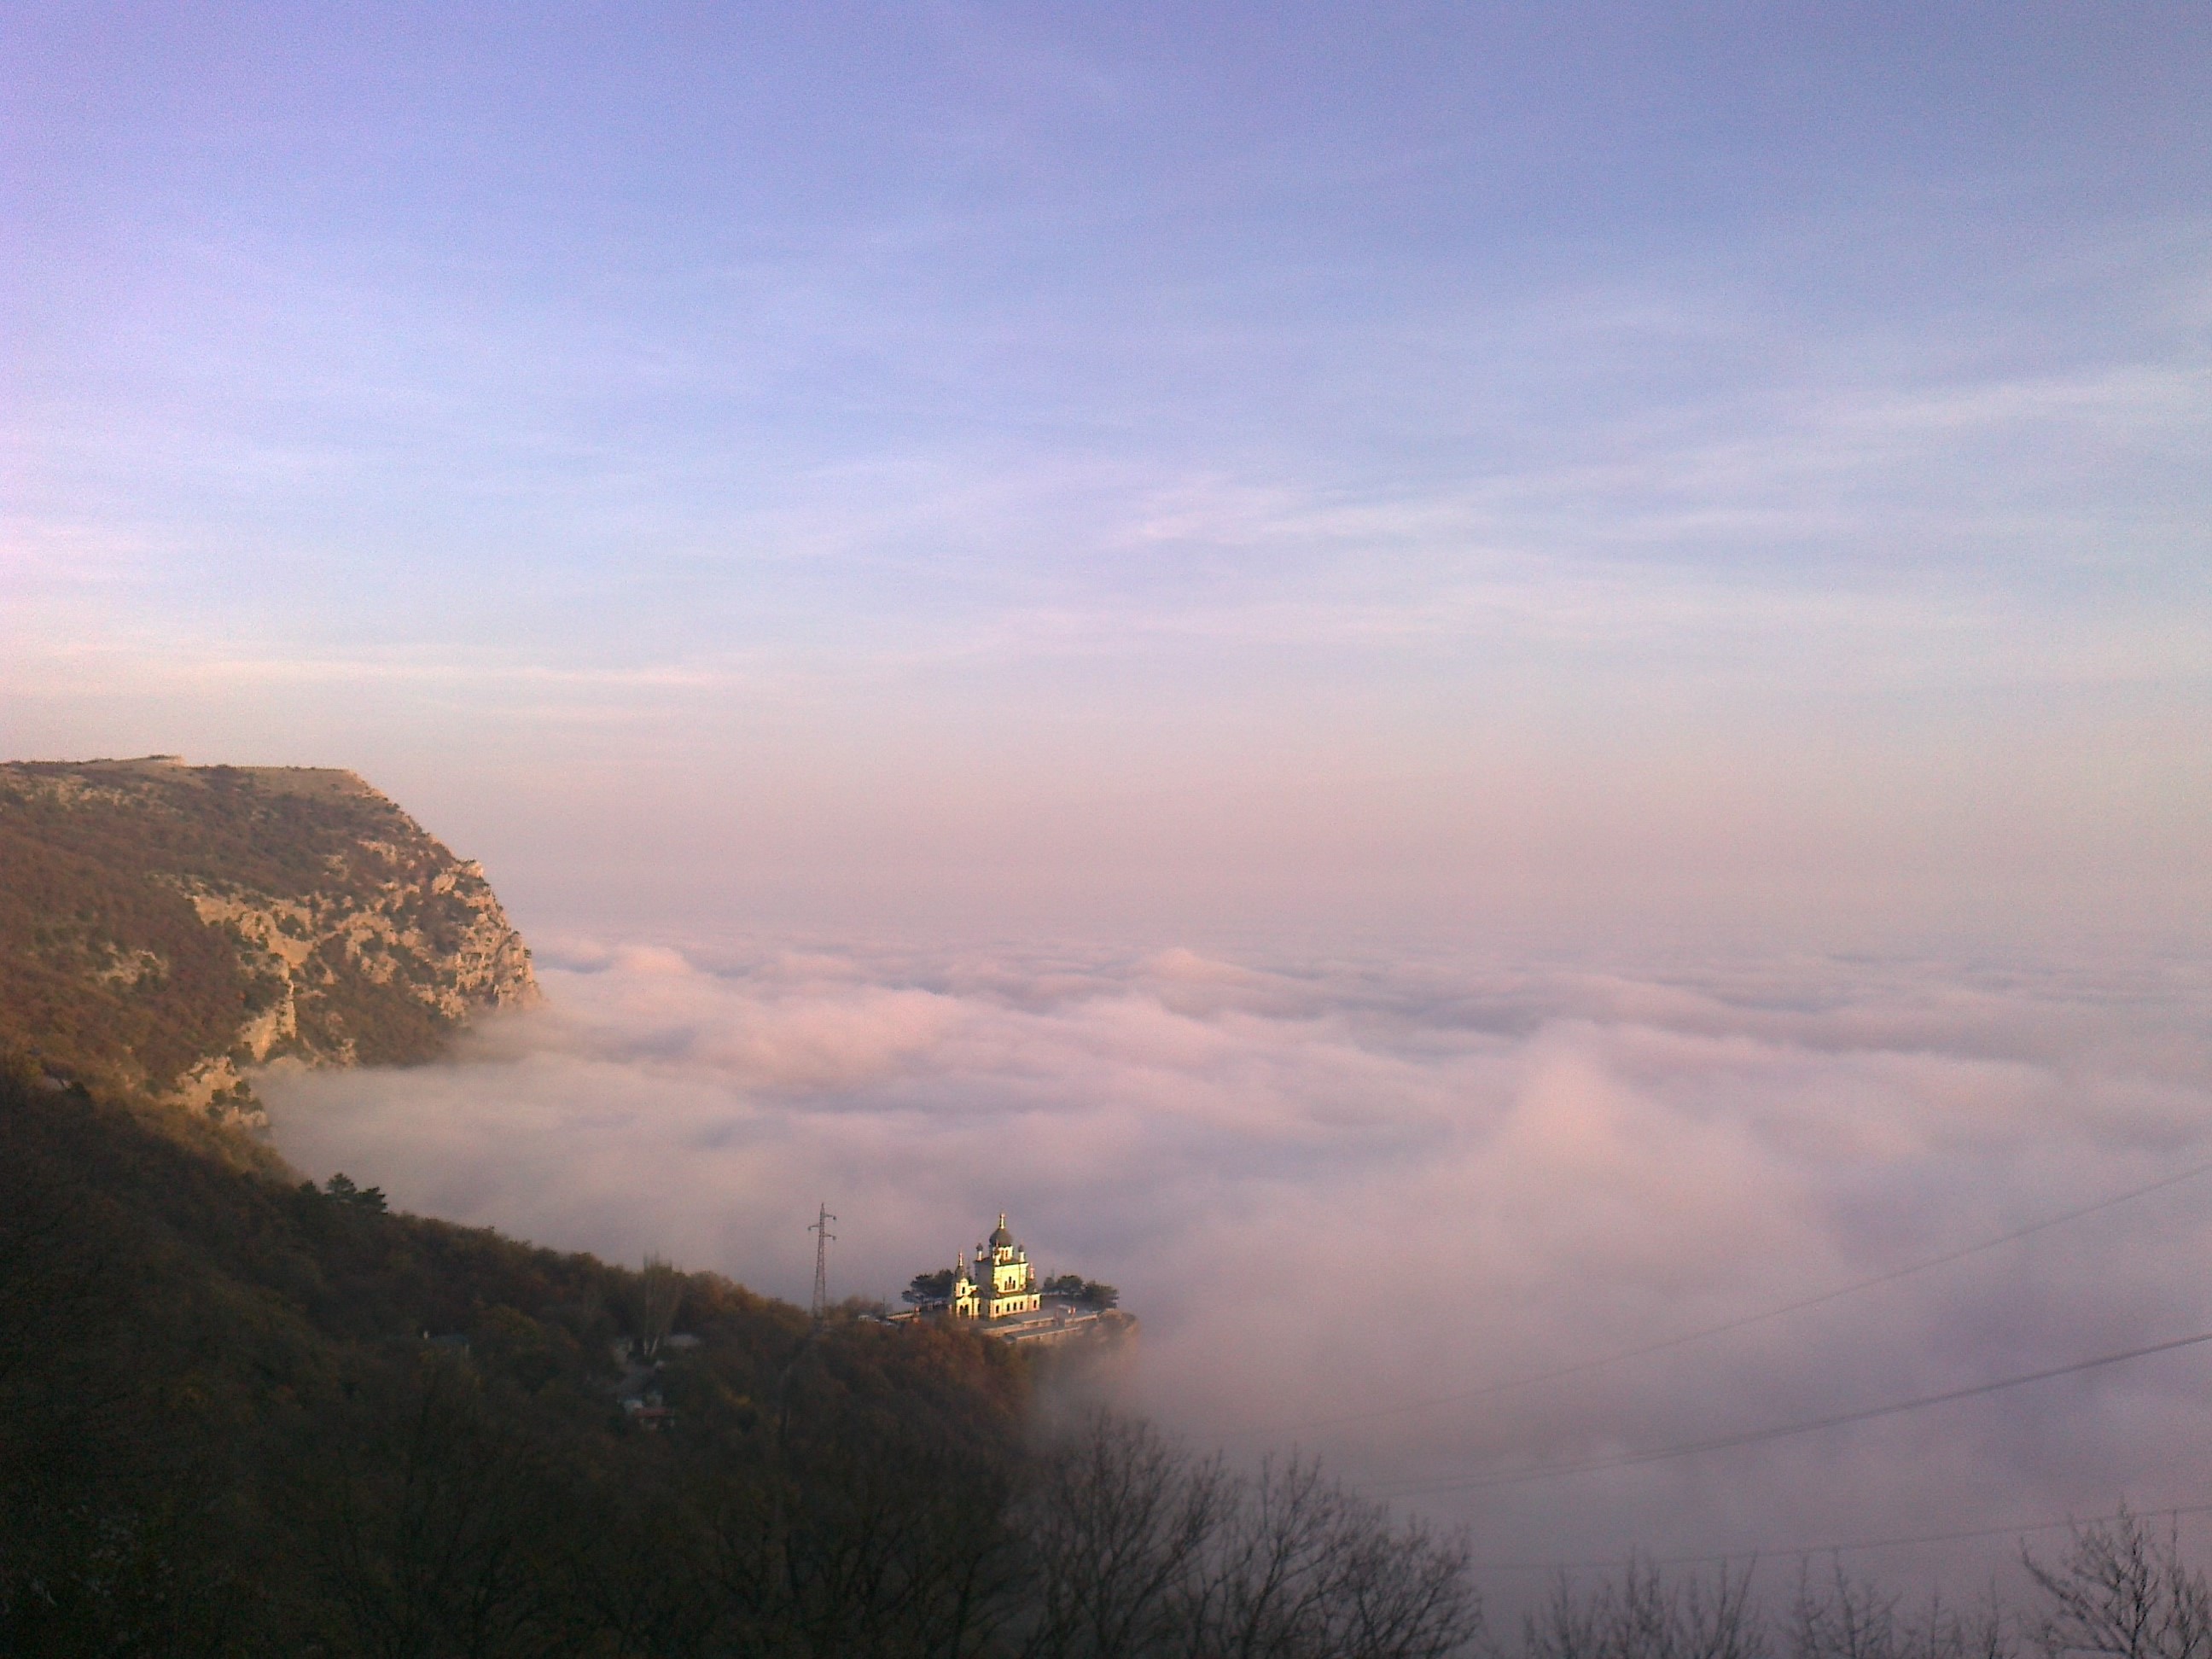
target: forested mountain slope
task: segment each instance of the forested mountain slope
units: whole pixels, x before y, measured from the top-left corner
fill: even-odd
[[[0,1652],[50,1655],[607,1656],[1115,1659],[1240,1652],[1276,1659],[1431,1659],[1458,1650],[1476,1626],[1461,1551],[1293,1466],[1243,1479],[1115,1418],[1035,1407],[1053,1362],[948,1326],[896,1327],[842,1309],[823,1325],[714,1275],[626,1271],[228,1167],[20,1062],[0,1073]],[[658,1407],[625,1411],[620,1399],[647,1379]]]
[[[472,1013],[526,1003],[538,994],[527,951],[476,864],[461,861],[388,799],[349,771],[190,766],[158,757],[142,760],[0,764],[0,1047],[33,1056],[53,1076],[252,1121],[259,1117],[242,1068],[289,1056],[312,1064],[397,1063],[430,1058]]]
[[[803,1313],[711,1275],[630,1272],[228,1168],[81,1091],[56,1091],[20,1063],[0,1080],[0,1652],[428,1653],[699,1651],[604,1638],[609,1627],[728,1620],[710,1576],[812,1569],[791,1528],[815,1528],[829,1572],[856,1548],[897,1553],[950,1516],[988,1542],[1017,1434],[1024,1370],[1003,1345],[850,1322],[813,1340]],[[619,1340],[676,1331],[695,1334],[652,1377],[674,1419],[650,1434],[617,1405]],[[875,1504],[866,1543],[837,1516]],[[763,1589],[746,1604],[797,1613]]]

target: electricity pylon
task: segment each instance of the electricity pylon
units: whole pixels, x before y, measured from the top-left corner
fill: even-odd
[[[825,1321],[828,1304],[827,1245],[836,1236],[829,1231],[829,1223],[838,1218],[826,1209],[826,1201],[821,1205],[817,1222],[807,1229],[817,1234],[811,1313],[812,1322],[817,1328]]]

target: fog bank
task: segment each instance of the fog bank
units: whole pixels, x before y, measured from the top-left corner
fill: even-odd
[[[381,1183],[399,1206],[628,1260],[653,1250],[803,1300],[817,1199],[837,1212],[832,1294],[884,1296],[973,1243],[1002,1208],[1042,1267],[1112,1280],[1143,1321],[1143,1401],[1176,1426],[1245,1451],[1299,1442],[1377,1493],[1401,1493],[1854,1411],[2212,1329],[2203,1262],[2209,1176],[1938,1268],[1717,1337],[1527,1388],[1482,1390],[1863,1280],[2212,1161],[2212,976],[2185,960],[2077,966],[1811,957],[1638,969],[1616,962],[1512,966],[1473,955],[1289,963],[1161,952],[570,945],[541,954],[550,1006],[478,1033],[454,1064],[404,1071],[270,1077],[279,1148],[304,1170]],[[1474,1525],[1478,1552],[1506,1594],[1522,1563],[1820,1545],[1980,1528],[2202,1500],[2209,1348],[2185,1351],[1829,1431],[1641,1466],[1437,1492],[1408,1500]],[[1946,1547],[1939,1561],[1968,1588],[2014,1547],[2007,1537]],[[1853,1558],[1867,1571],[1922,1570],[1920,1554]]]

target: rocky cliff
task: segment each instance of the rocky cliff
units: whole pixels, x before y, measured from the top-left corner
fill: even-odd
[[[312,1065],[390,1064],[431,1059],[472,1015],[528,1003],[538,994],[527,951],[476,863],[459,860],[390,800],[350,772],[315,769],[195,767],[156,757],[147,760],[0,763],[0,1049],[27,1054],[52,1074],[252,1123],[261,1116],[246,1074],[252,1066],[288,1058]]]

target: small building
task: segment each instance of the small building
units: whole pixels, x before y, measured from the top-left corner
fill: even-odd
[[[927,1320],[974,1321],[980,1332],[1014,1344],[1055,1344],[1091,1334],[1133,1328],[1135,1322],[1125,1315],[1108,1312],[1070,1296],[1048,1295],[1024,1249],[1010,1232],[1006,1212],[1000,1213],[996,1228],[969,1256],[956,1253],[951,1269],[918,1277],[906,1296],[912,1310],[890,1316],[894,1324]]]
[[[988,1322],[1037,1312],[1042,1308],[1042,1292],[1025,1249],[1015,1240],[1007,1227],[1005,1212],[987,1241],[975,1244],[972,1260],[956,1251],[951,1269],[935,1275],[921,1275],[906,1298],[915,1304],[916,1314]],[[944,1288],[926,1291],[921,1287],[933,1278]]]
[[[975,1255],[975,1273],[967,1282],[966,1313],[956,1304],[955,1316],[995,1320],[1039,1311],[1042,1298],[1025,1249],[1016,1243],[1007,1227],[1006,1212],[1000,1212],[997,1225],[986,1243],[978,1243]],[[955,1291],[962,1289],[962,1276],[956,1273]]]

